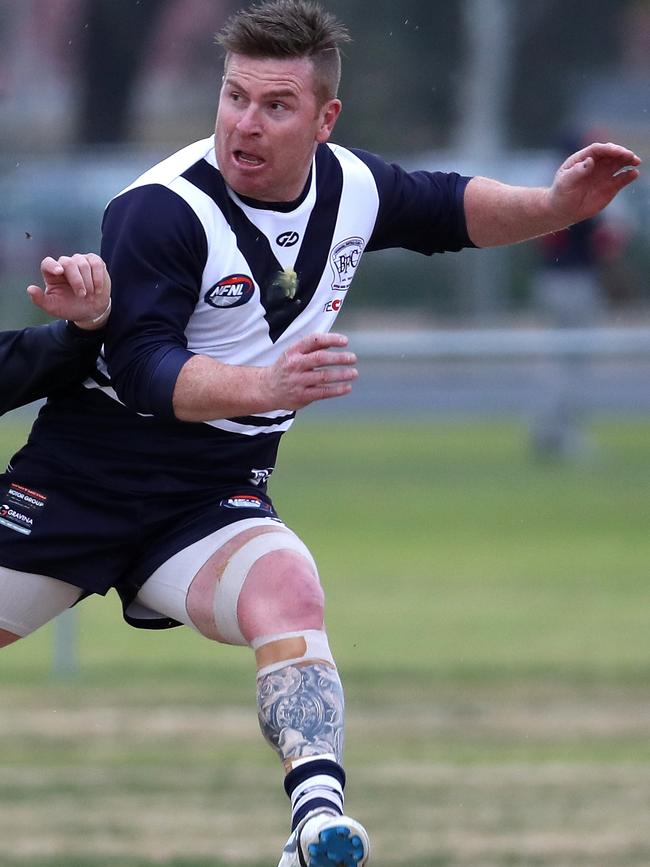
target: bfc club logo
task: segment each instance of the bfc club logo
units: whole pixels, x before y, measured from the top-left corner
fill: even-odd
[[[215,308],[229,308],[241,306],[249,301],[253,297],[255,286],[249,275],[235,274],[222,279],[208,289],[204,297],[205,302]]]
[[[365,243],[361,237],[350,237],[337,244],[331,251],[330,262],[334,275],[334,279],[331,287],[333,291],[347,290],[351,283],[362,254]]]

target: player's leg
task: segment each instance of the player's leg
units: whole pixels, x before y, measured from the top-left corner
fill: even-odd
[[[305,545],[287,528],[271,520],[240,521],[213,534],[214,551],[197,571],[192,565],[206,554],[205,540],[180,552],[153,574],[141,589],[137,601],[191,625],[207,637],[224,643],[249,645],[256,651],[258,711],[262,734],[279,755],[286,770],[285,789],[292,803],[292,832],[279,867],[299,867],[303,865],[360,867],[367,862],[369,846],[366,832],[357,822],[343,815],[343,791],[345,776],[342,766],[344,711],[343,691],[324,628],[324,596],[314,561]],[[186,592],[170,589],[179,583],[178,575],[196,573]]]
[[[78,600],[82,592],[80,588],[63,581],[41,575],[16,571],[0,566],[0,649],[31,633],[67,609]]]
[[[304,864],[316,867],[356,867],[367,862],[369,851],[368,837],[362,826],[352,818],[343,815],[343,791],[345,779],[342,763],[344,732],[344,697],[341,682],[328,642],[324,624],[324,597],[315,563],[307,550],[298,548],[269,552],[254,562],[245,578],[238,601],[237,612],[240,630],[256,653],[258,712],[261,730],[267,741],[278,753],[287,772],[284,785],[292,806],[292,830],[278,867],[300,867]]]

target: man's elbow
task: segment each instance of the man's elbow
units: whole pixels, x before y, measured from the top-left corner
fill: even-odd
[[[131,362],[122,369],[116,365],[112,369],[109,359],[109,369],[116,394],[120,401],[130,409],[140,414],[149,415],[168,420],[176,419],[173,397],[180,371],[192,353],[174,346],[172,349],[159,350],[144,357],[138,362]]]
[[[167,384],[159,380],[149,372],[136,369],[112,376],[112,386],[120,402],[129,409],[138,414],[152,416],[163,419],[173,419],[172,393]]]

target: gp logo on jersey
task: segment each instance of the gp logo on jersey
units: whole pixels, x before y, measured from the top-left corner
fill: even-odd
[[[214,308],[228,308],[240,306],[246,303],[252,298],[254,291],[254,284],[251,278],[246,275],[234,274],[222,279],[208,289],[204,297],[205,302]]]
[[[339,242],[333,249],[330,256],[330,263],[335,276],[331,286],[332,290],[347,290],[351,283],[362,254],[365,243],[363,239],[358,237],[352,237]]]
[[[298,242],[300,237],[298,233],[294,231],[286,231],[277,236],[276,241],[276,245],[283,247],[289,247],[293,246]]]

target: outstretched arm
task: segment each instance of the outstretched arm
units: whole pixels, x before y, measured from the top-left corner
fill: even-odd
[[[572,155],[560,166],[550,187],[536,188],[510,186],[487,178],[475,177],[467,185],[464,201],[468,232],[473,243],[480,247],[499,246],[518,242],[559,230],[593,216],[605,208],[620,191],[639,177],[640,158],[627,148],[611,143],[594,143]]]
[[[41,266],[46,290],[31,285],[27,290],[36,305],[47,312],[71,320],[14,331],[0,333],[0,414],[46,396],[56,390],[83,379],[92,367],[101,346],[103,334],[102,327],[107,320],[110,307],[110,281],[102,260],[94,254],[72,256],[58,259],[46,258]]]

